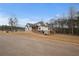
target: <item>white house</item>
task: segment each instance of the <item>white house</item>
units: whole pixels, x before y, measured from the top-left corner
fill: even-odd
[[[37,24],[38,28],[37,30],[40,32],[43,32],[43,34],[49,34],[50,32],[49,28],[46,23],[43,24],[39,23]]]
[[[46,35],[50,33],[49,28],[46,26],[39,26],[38,29],[39,32],[43,32],[43,34],[47,34]]]
[[[48,31],[49,30],[47,26],[38,26],[38,31]]]
[[[32,26],[30,24],[26,24],[25,29],[25,31],[32,31]]]

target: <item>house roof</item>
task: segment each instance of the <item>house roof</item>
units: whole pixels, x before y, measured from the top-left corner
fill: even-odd
[[[41,21],[35,24],[38,26],[42,26],[47,27],[48,25],[48,24]]]

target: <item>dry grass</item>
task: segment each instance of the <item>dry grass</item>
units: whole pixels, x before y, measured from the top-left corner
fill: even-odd
[[[2,32],[0,30],[0,36],[1,34],[12,35],[19,35],[28,37],[36,39],[45,40],[51,40],[49,41],[56,40],[68,42],[75,43],[79,44],[79,36],[66,35],[62,34],[49,35],[45,35],[32,32],[12,32],[14,33],[10,32],[8,33]]]

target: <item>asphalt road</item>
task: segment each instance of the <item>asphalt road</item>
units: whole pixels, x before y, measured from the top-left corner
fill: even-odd
[[[58,41],[55,40],[51,41],[43,40],[33,39],[27,36],[23,36],[11,35],[0,35],[0,55],[3,56],[79,56],[79,44],[74,44],[66,42]]]

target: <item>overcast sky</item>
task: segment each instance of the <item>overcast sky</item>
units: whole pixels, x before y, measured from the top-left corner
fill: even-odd
[[[30,22],[30,23],[34,23],[43,20],[41,21],[45,21],[45,22],[52,18],[55,18],[57,15],[60,16],[64,13],[67,14],[69,9],[69,7],[73,6],[79,10],[79,4],[74,4],[62,3],[64,4],[60,3],[59,4],[57,3],[48,4],[42,3],[43,4],[39,3],[34,3],[36,4],[32,3],[31,4],[29,3],[25,3],[27,4],[22,3],[24,4],[20,3],[15,4],[9,3],[10,4],[6,3],[8,4],[2,4],[4,3],[1,4],[0,2],[0,25],[4,25],[8,24],[8,18],[12,16],[16,16],[20,25],[23,26],[27,23]]]

